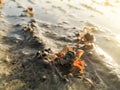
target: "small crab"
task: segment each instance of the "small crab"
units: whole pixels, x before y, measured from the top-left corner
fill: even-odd
[[[28,7],[27,8],[27,12],[28,16],[33,17],[34,15],[34,11],[32,7],[30,6]]]
[[[93,35],[91,34],[92,30],[91,28],[85,27],[82,29],[86,31],[86,33],[82,34],[76,45],[77,47],[81,46],[79,45],[82,44],[86,47],[87,46],[92,46],[94,41],[95,41],[95,39]]]
[[[84,60],[80,60],[81,56],[83,55],[84,51],[80,49],[75,50],[74,48],[70,47],[68,44],[65,48],[61,51],[59,53],[56,53],[56,54],[55,53],[53,57],[54,57],[54,60],[55,58],[63,58],[66,59],[67,61],[69,61],[70,64],[70,61],[72,61],[72,65],[76,67],[80,70],[80,72],[82,75],[83,71],[84,71],[85,63]],[[68,59],[72,59],[72,60],[68,60]],[[67,58],[68,56],[69,58]],[[72,53],[74,53],[72,54]],[[69,53],[69,54],[68,53]],[[67,54],[68,54],[68,55]],[[72,57],[71,56],[72,56]],[[66,57],[66,58],[65,58]]]
[[[85,64],[84,60],[80,60],[80,59],[84,52],[83,50],[78,49],[76,55],[75,60],[74,58],[73,66],[77,67],[80,71],[81,75],[82,74],[85,68]]]

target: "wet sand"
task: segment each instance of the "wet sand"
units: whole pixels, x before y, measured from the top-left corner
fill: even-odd
[[[120,3],[112,3],[107,5],[102,2],[96,2],[92,0],[76,2],[71,0],[62,1],[56,0],[51,1],[47,0],[26,0],[22,1],[16,0],[6,0],[6,3],[1,7],[0,22],[0,81],[0,90],[119,90],[120,86],[120,63],[119,59],[120,59],[119,53],[120,49],[119,34],[119,17],[118,19],[120,13],[118,12],[117,7],[119,7]],[[82,31],[84,26],[93,27],[97,28],[93,32],[96,38],[94,49],[91,51],[92,55],[86,52],[82,58],[85,60],[87,65],[85,71],[85,77],[91,80],[94,86],[85,81],[84,78],[79,79],[70,77],[70,82],[62,81],[60,77],[54,71],[48,63],[43,59],[39,59],[35,57],[36,52],[41,51],[45,48],[51,48],[52,52],[57,52],[61,50],[65,45],[70,45],[74,46],[76,37],[75,38],[75,33]],[[24,11],[29,6],[33,6],[35,14],[34,17],[27,17]],[[36,21],[33,26],[35,27],[30,30],[26,31],[24,29],[27,25],[31,24],[30,20],[34,18]],[[115,24],[112,24],[114,20]],[[104,10],[106,7],[106,11]]]

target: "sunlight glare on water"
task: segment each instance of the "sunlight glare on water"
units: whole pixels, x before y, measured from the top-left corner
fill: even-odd
[[[116,35],[116,39],[119,44],[120,44],[120,35]]]
[[[108,64],[108,66],[113,67],[118,67],[118,64],[114,61],[112,57],[100,48],[101,47],[96,46],[97,53],[101,54],[99,55],[104,55],[105,56],[105,60],[103,61],[107,64],[106,65]]]

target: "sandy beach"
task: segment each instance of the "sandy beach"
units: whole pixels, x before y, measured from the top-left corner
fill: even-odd
[[[120,10],[119,12],[120,6],[120,0],[99,0],[101,1],[95,0],[0,0],[0,90],[119,90],[120,88],[120,52],[119,54],[120,48]],[[63,70],[59,69],[58,73],[54,65],[51,65],[52,60],[50,56],[54,53],[61,51],[66,45],[70,45],[72,47],[76,45],[76,39],[77,39],[76,35],[78,32],[83,33],[85,32],[84,27],[92,28],[92,34],[94,35],[95,39],[94,45],[93,49],[89,50],[85,50],[83,55],[81,58],[86,62],[84,73],[81,77],[74,77],[71,75],[67,75],[67,69],[62,66]],[[47,57],[43,57],[43,54],[47,55]]]

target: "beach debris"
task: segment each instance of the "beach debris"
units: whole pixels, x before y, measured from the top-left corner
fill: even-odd
[[[89,49],[92,49],[93,48],[93,44],[95,39],[93,35],[91,34],[92,30],[91,28],[85,27],[82,29],[86,32],[84,33],[80,33],[76,34],[77,38],[78,41],[76,46],[72,47],[68,45],[65,46],[60,52],[56,53],[55,53],[52,55],[53,61],[55,65],[58,69],[60,66],[61,64],[62,68],[66,67],[68,71],[67,75],[68,74],[69,76],[69,72],[70,74],[71,72],[72,76],[76,76],[73,74],[75,74],[79,72],[79,74],[76,74],[79,76],[83,75],[84,74],[84,70],[86,65],[85,61],[81,59],[81,58],[84,53],[84,49]],[[81,44],[82,44],[84,48],[83,50],[83,48],[80,48]],[[57,66],[58,64],[59,66]],[[59,69],[58,70],[59,72]]]
[[[34,15],[34,11],[33,7],[29,6],[28,8],[27,6],[27,14],[29,17],[33,17]]]
[[[52,65],[53,68],[53,65],[56,73],[57,71],[59,77],[60,75],[60,78],[65,79],[63,76],[65,75],[73,77],[75,76],[76,77],[80,77],[80,79],[82,75],[83,76],[85,68],[85,66],[87,66],[84,60],[82,59],[81,58],[84,53],[84,49],[80,48],[80,47],[82,43],[84,48],[88,47],[87,48],[89,47],[87,46],[94,48],[92,47],[95,39],[93,35],[91,34],[92,30],[91,28],[85,27],[82,29],[86,32],[84,34],[80,33],[76,34],[77,38],[78,41],[76,46],[71,47],[70,45],[66,45],[62,50],[56,53],[53,53],[52,56],[53,61],[51,61]]]
[[[45,36],[42,36],[42,32],[38,27],[37,29],[36,20],[32,19],[28,24],[23,27],[24,37],[25,35],[25,41],[29,47],[33,47],[37,49],[35,50],[39,50],[35,53],[36,54],[32,56],[33,60],[37,60],[34,62],[35,61],[31,62],[37,63],[35,65],[39,66],[39,64],[43,65],[44,68],[52,70],[51,72],[56,75],[62,80],[66,82],[70,82],[70,77],[76,77],[80,76],[80,78],[84,76],[86,74],[84,73],[86,68],[85,67],[86,61],[85,63],[84,57],[82,57],[85,51],[77,46],[74,46],[66,45],[63,49],[56,53],[52,52],[51,48],[47,48],[44,44],[45,41],[46,42],[45,38],[42,38]],[[86,32],[82,37],[80,36],[83,34],[79,33],[78,37],[80,37],[78,40],[79,42],[82,39],[83,44],[85,45],[86,42],[91,43],[93,43],[93,40],[89,39],[90,38],[86,36]],[[47,76],[43,76],[42,78],[43,82],[47,80],[48,77]],[[85,28],[83,29],[87,31],[87,33],[90,33],[91,30],[88,30],[88,28]],[[45,40],[44,42],[42,41],[40,40]],[[79,45],[82,44],[81,41]],[[24,54],[26,54],[25,51]],[[41,65],[40,67],[42,67]]]
[[[73,51],[73,48],[68,45],[66,45],[66,47],[64,49],[57,53],[55,55],[60,58],[64,57],[67,52],[69,51]]]
[[[33,17],[34,15],[34,10],[32,6],[28,6],[24,11],[23,9],[22,15],[21,13],[20,17],[28,17],[26,16],[30,17]]]
[[[84,27],[83,30],[87,32],[85,33],[80,34],[82,33],[78,33],[77,38],[78,41],[76,46],[78,46],[78,47],[82,44],[83,44],[83,48],[86,49],[92,49],[93,48],[93,44],[95,40],[94,35],[90,32],[92,32],[92,29],[87,27]]]
[[[83,80],[85,83],[86,84],[91,87],[95,87],[95,84],[91,79],[84,77]]]
[[[80,59],[84,52],[83,50],[77,50],[77,53],[73,63],[73,66],[78,67],[76,68],[80,69],[80,74],[83,74],[84,72],[85,67],[85,63],[84,60],[80,60]]]
[[[79,68],[80,74],[83,74],[85,68],[85,64],[84,60],[82,60],[80,59],[84,52],[83,50],[75,48],[70,47],[72,46],[67,45],[64,49],[57,53],[53,55],[54,61],[62,65],[69,64],[70,65],[69,69],[73,68],[71,67],[76,67],[78,70]],[[71,71],[70,73],[72,73]]]

